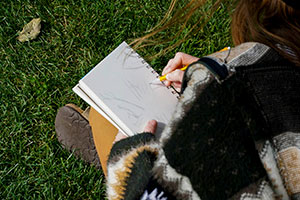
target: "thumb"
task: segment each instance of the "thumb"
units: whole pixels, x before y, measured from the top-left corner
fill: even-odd
[[[154,134],[156,130],[157,126],[157,121],[155,120],[152,120],[148,121],[148,122],[145,128],[144,127],[144,132],[149,132]]]
[[[166,78],[168,81],[177,82],[181,82],[184,74],[184,71],[178,69],[174,71],[170,73],[169,72],[166,76]]]
[[[116,134],[115,139],[113,143],[114,143],[127,137],[129,137],[125,135],[120,131],[118,131],[117,136]]]

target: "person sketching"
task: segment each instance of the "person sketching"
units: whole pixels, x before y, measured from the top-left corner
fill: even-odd
[[[154,134],[158,121],[150,119],[143,132],[132,137],[124,136],[91,107],[88,114],[73,105],[66,105],[59,110],[56,119],[56,130],[59,141],[69,150],[76,149],[75,154],[100,168],[100,162],[107,179],[107,199],[158,199],[162,200],[177,199],[200,199],[204,200],[221,199],[300,199],[300,20],[300,5],[296,0],[238,0],[232,18],[232,37],[236,47],[200,58],[183,53],[178,53],[171,59],[163,70],[163,74],[167,74],[165,84],[180,88],[182,94],[173,117],[160,136]],[[201,7],[203,1],[191,1],[190,5]],[[176,70],[186,65],[189,65],[186,71]]]

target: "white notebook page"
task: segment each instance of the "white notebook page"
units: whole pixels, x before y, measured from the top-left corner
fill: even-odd
[[[152,119],[157,120],[159,125],[157,132],[161,132],[164,126],[171,118],[177,102],[177,93],[176,95],[172,93],[173,90],[169,89],[162,84],[160,85],[155,85],[151,84],[158,74],[124,42],[111,53],[83,78],[79,82],[80,87],[115,123],[119,125],[126,134],[131,135],[142,132],[147,122]]]
[[[83,91],[80,87],[78,83],[72,90],[78,95],[91,106],[100,114],[104,117],[113,125],[117,128],[124,133],[120,126],[114,122],[99,106],[98,108],[98,105]]]

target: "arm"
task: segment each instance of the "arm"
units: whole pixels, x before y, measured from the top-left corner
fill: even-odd
[[[158,123],[154,120],[150,120],[144,129],[144,132],[131,137],[124,136],[120,131],[116,137],[116,138],[108,160],[107,193],[109,199],[119,198],[124,199],[138,199],[143,193],[147,187],[152,175],[152,167],[158,153],[158,146],[155,139],[154,133]]]

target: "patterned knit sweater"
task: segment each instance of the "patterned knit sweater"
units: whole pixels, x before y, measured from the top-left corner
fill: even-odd
[[[262,44],[256,43],[245,43],[230,50],[213,54],[203,58],[189,66],[184,77],[181,97],[171,121],[166,127],[161,135],[155,136],[149,133],[143,133],[117,142],[112,148],[108,164],[107,193],[109,199],[159,199],[163,200],[172,199],[201,199],[205,200],[224,199],[243,199],[247,200],[270,199],[300,199],[300,67],[295,66],[283,58],[274,50]]]

